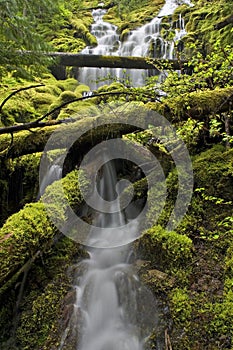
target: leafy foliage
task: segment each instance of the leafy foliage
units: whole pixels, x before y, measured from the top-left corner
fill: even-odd
[[[27,75],[27,71],[24,66],[30,66],[32,63],[34,68],[30,67],[29,72],[31,71],[37,72],[41,70],[42,66],[45,62],[40,53],[48,48],[45,44],[42,36],[38,34],[37,27],[38,23],[46,22],[54,13],[58,11],[58,1],[45,0],[39,1],[29,1],[15,0],[11,1],[7,0],[0,1],[0,65],[3,66],[0,73],[2,74],[6,71],[16,71],[22,75]],[[31,55],[21,55],[20,51],[28,50],[34,53]]]

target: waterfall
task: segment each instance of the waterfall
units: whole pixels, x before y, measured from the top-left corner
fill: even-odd
[[[37,201],[42,196],[45,191],[47,187],[55,181],[60,179],[62,176],[62,165],[61,167],[62,160],[62,156],[61,156],[57,158],[56,158],[50,166],[46,169],[45,174],[44,173],[42,178],[42,175],[40,179],[40,184],[39,193],[37,197]]]
[[[125,211],[120,209],[119,195],[122,190],[119,185],[118,176],[114,161],[107,155],[103,155],[104,161],[99,173],[97,187],[99,196],[108,204],[106,208],[102,208],[97,199],[94,208],[99,208],[95,213],[91,229],[87,240],[86,247],[89,257],[77,265],[72,272],[75,276],[74,285],[75,300],[68,324],[61,340],[59,350],[75,349],[80,350],[145,350],[148,338],[153,330],[158,328],[160,321],[158,316],[160,312],[157,300],[150,290],[140,282],[131,259],[132,255],[132,246],[123,242],[132,242],[134,237],[138,237],[138,229],[137,224],[129,225],[126,233],[124,226],[131,222]],[[153,48],[152,57],[173,58],[174,52],[174,42],[182,38],[185,33],[184,21],[180,15],[176,24],[174,41],[167,41],[161,37],[161,23],[164,16],[171,15],[178,6],[177,0],[167,0],[160,12],[151,22],[131,32],[125,40],[121,43],[116,26],[103,21],[103,16],[107,12],[103,9],[93,10],[94,23],[91,29],[92,34],[96,36],[98,44],[95,48],[87,47],[82,52],[86,54],[94,54],[128,56],[149,56]],[[79,74],[79,81],[89,85],[92,90],[108,81],[97,82],[109,75],[115,76],[117,80],[123,79],[125,73],[122,69],[92,68],[82,68]],[[135,86],[143,85],[148,72],[139,70],[127,70],[125,74],[130,74],[131,83]],[[157,350],[163,349],[165,345],[157,330],[156,346]],[[188,0],[183,0],[179,2],[190,4]]]
[[[72,329],[79,329],[79,335],[76,336],[74,349],[83,350],[143,350],[145,340],[157,323],[157,303],[153,295],[139,280],[130,261],[132,253],[132,246],[128,245],[119,246],[122,238],[121,234],[116,236],[117,232],[124,233],[124,225],[128,220],[124,212],[120,211],[117,174],[113,160],[109,161],[105,157],[105,162],[101,170],[101,177],[98,184],[99,194],[110,204],[107,213],[100,211],[95,217],[94,223],[95,229],[91,230],[88,243],[91,247],[86,246],[90,258],[83,261],[78,266],[77,271],[84,270],[82,275],[78,274],[74,284],[74,288],[76,292],[76,299],[72,316],[73,324],[68,325]],[[59,350],[66,349],[66,344],[71,342],[67,339],[69,330],[65,330]],[[134,226],[132,232],[136,235],[138,229]],[[118,248],[111,248],[117,243]]]
[[[147,56],[157,58],[161,58],[170,59],[174,58],[174,44],[186,34],[184,26],[184,21],[180,15],[175,27],[175,36],[172,41],[166,40],[161,36],[161,23],[164,16],[170,16],[178,6],[185,3],[191,6],[190,0],[180,0],[179,3],[175,0],[167,0],[157,16],[150,22],[130,32],[128,36],[121,42],[116,26],[104,21],[103,17],[107,10],[102,9],[92,10],[94,22],[91,28],[91,33],[96,36],[98,45],[95,47],[87,47],[81,52],[84,54],[94,54],[112,56],[110,55],[123,56]],[[92,91],[93,90],[104,84],[111,83],[114,79],[118,81],[125,81],[129,80],[130,84],[134,86],[142,86],[149,74],[148,70],[129,69],[125,70],[118,68],[81,68],[79,74],[78,80],[90,86]]]

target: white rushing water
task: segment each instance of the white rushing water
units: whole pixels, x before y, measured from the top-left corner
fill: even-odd
[[[148,56],[156,58],[161,58],[170,59],[174,58],[174,44],[186,34],[184,24],[184,20],[180,17],[176,24],[175,32],[175,36],[172,41],[165,40],[161,35],[161,21],[164,16],[170,16],[178,6],[184,3],[191,5],[189,0],[167,0],[158,15],[150,22],[130,32],[123,42],[120,41],[116,26],[104,21],[103,17],[106,12],[104,9],[98,9],[93,11],[94,22],[91,28],[91,33],[96,36],[98,44],[96,47],[87,47],[81,52],[84,54],[89,54],[125,56]],[[133,86],[142,86],[149,74],[147,70],[129,69],[126,70],[118,68],[81,68],[78,79],[82,83],[88,84],[92,90],[115,79],[119,81],[126,80]],[[109,81],[106,77],[110,77]]]
[[[77,294],[77,305],[81,309],[84,316],[83,330],[83,334],[81,339],[80,350],[143,350],[143,339],[140,328],[140,321],[138,318],[138,308],[140,284],[137,276],[133,272],[128,260],[131,251],[129,246],[123,245],[123,247],[102,249],[100,248],[89,248],[90,259],[86,262],[87,266],[87,270],[80,283]],[[95,220],[96,229],[91,230],[89,241],[90,245],[108,246],[121,245],[124,232],[123,227],[127,220],[124,214],[120,209],[118,193],[116,192],[117,180],[117,176],[113,161],[109,161],[105,160],[100,180],[99,187],[100,196],[110,203],[107,213],[99,212]],[[137,234],[137,228],[134,226],[131,234]],[[105,229],[98,231],[98,227]],[[114,228],[115,232],[110,229]]]
[[[114,161],[107,161],[103,167],[99,184],[99,190],[100,196],[109,202],[109,206],[108,214],[100,212],[96,215],[94,223],[97,229],[91,230],[88,243],[92,246],[97,245],[107,247],[106,242],[110,248],[87,248],[89,255],[89,259],[84,260],[78,267],[79,271],[82,265],[84,272],[82,276],[78,275],[74,286],[76,293],[76,299],[72,319],[79,324],[80,331],[73,349],[84,350],[143,350],[145,340],[157,323],[157,307],[155,298],[149,290],[139,281],[138,277],[129,261],[132,253],[132,247],[129,245],[120,246],[122,237],[121,234],[116,237],[109,234],[113,228],[120,232],[127,221],[125,214],[120,210],[119,199],[116,192],[117,176]],[[65,331],[59,350],[66,349],[66,338],[69,331]],[[132,234],[137,234],[137,230],[134,225]],[[78,326],[73,324],[68,326],[73,329]],[[117,248],[112,248],[116,243],[119,247]],[[98,228],[105,228],[101,232]]]
[[[75,301],[71,317],[60,344],[59,350],[73,349],[78,350],[143,350],[148,336],[158,324],[158,307],[156,299],[152,294],[140,281],[131,263],[132,247],[129,243],[121,245],[127,236],[131,242],[133,237],[138,237],[138,227],[134,224],[125,232],[124,225],[130,221],[127,217],[125,212],[120,210],[117,173],[113,161],[107,161],[107,157],[99,177],[98,190],[100,196],[109,203],[108,214],[100,210],[95,213],[94,226],[90,231],[86,249],[90,259],[86,259],[77,265],[77,275],[74,282]],[[173,58],[174,50],[174,42],[185,35],[184,22],[181,15],[176,23],[175,37],[173,42],[165,41],[160,34],[162,16],[171,15],[178,6],[178,1],[172,0],[167,0],[157,17],[147,24],[131,32],[125,41],[121,43],[116,26],[103,21],[103,15],[107,12],[103,9],[93,10],[94,23],[91,28],[92,34],[97,37],[98,44],[95,48],[87,47],[82,53],[89,54],[117,55],[126,56],[147,56],[152,42],[154,46],[153,56],[164,58]],[[102,84],[95,81],[105,77],[109,74],[116,76],[119,80],[123,78],[125,73],[121,69],[93,68],[83,68],[80,72],[79,81],[89,85],[94,89]],[[131,70],[126,72],[134,86],[139,86],[144,83],[148,72],[137,70]],[[165,349],[163,341],[158,337],[156,346],[157,350]],[[184,0],[179,2],[190,4],[188,0]]]
[[[62,157],[58,157],[58,158],[54,160],[52,164],[47,168],[43,176],[40,180],[40,184],[39,193],[37,197],[37,201],[43,195],[47,187],[55,181],[60,179],[62,176]]]

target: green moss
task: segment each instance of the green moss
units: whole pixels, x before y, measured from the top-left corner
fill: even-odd
[[[224,88],[216,88],[213,90],[197,91],[188,93],[180,94],[180,97],[164,98],[163,103],[157,102],[151,102],[147,103],[146,107],[150,109],[154,110],[166,116],[170,121],[179,120],[183,120],[187,119],[191,117],[197,120],[203,120],[205,116],[209,115],[216,112],[223,103],[232,95],[233,91],[233,87],[228,87]]]
[[[19,210],[24,204],[35,201],[37,197],[38,193],[38,184],[39,180],[38,176],[39,172],[39,166],[41,157],[41,153],[35,153],[16,158],[12,163],[11,172],[9,176],[9,180],[10,184],[8,199],[8,205],[11,213]]]
[[[190,328],[192,324],[192,311],[195,306],[190,298],[186,289],[176,288],[169,293],[169,305],[172,318],[174,323],[173,325],[174,329],[171,334],[172,338],[172,343],[175,350],[181,348],[187,350],[191,350],[192,346],[190,343],[189,327]]]
[[[129,31],[134,29],[148,22],[154,18],[161,8],[164,3],[164,0],[157,0],[151,1],[145,0],[140,3],[134,4],[133,2],[121,3],[109,9],[107,13],[104,17],[104,20],[112,23],[118,26],[119,32],[122,33],[126,30]]]
[[[73,19],[71,20],[71,24],[76,30],[74,36],[83,39],[86,43],[87,45],[92,46],[96,46],[97,44],[97,39],[91,34],[89,30],[86,26],[81,19]]]
[[[73,78],[71,78],[64,80],[60,80],[56,82],[57,87],[61,89],[63,91],[67,91],[65,90],[70,91],[68,90],[73,91],[76,89],[76,88],[78,84],[77,80]]]
[[[90,90],[89,86],[82,84],[81,84],[77,86],[74,92],[74,93],[80,95],[78,94],[83,94],[85,92],[91,91]]]
[[[0,279],[1,283],[4,283],[12,277],[22,265],[36,253],[38,249],[43,250],[50,249],[51,244],[56,231],[51,223],[49,219],[48,212],[41,201],[33,204],[28,204],[20,211],[10,217],[0,231],[1,248],[0,253],[0,262],[1,266]],[[66,203],[64,203],[63,198],[57,182],[48,187],[46,192],[42,198],[48,203],[50,203],[52,210],[57,212],[57,216],[60,220],[64,220],[66,216]],[[67,175],[62,181],[64,191],[70,204],[76,207],[80,205],[82,198],[78,185],[77,173],[75,171]],[[58,207],[55,203],[59,203]]]
[[[43,264],[38,261],[36,266],[33,267],[29,276],[30,284],[30,288],[26,288],[24,297],[21,303],[21,311],[16,334],[16,343],[19,349],[50,349],[58,345],[61,339],[61,335],[64,330],[65,325],[64,314],[64,300],[67,294],[71,289],[71,281],[67,273],[67,268],[74,261],[83,256],[83,252],[80,250],[79,245],[64,237],[58,242],[48,254],[44,256]]]
[[[181,266],[185,266],[192,257],[192,240],[185,235],[180,234],[176,232],[171,231],[167,231],[160,226],[154,226],[143,234],[138,243],[138,251],[144,258],[149,259],[156,268],[163,269],[166,271],[170,271],[174,268],[175,269]]]
[[[173,16],[175,20],[180,12],[181,12],[185,20],[186,25],[186,29],[188,33],[193,33],[194,41],[196,41],[200,47],[205,46],[205,50],[210,51],[213,44],[214,44],[219,40],[223,48],[226,45],[231,45],[233,37],[233,34],[231,30],[231,25],[226,26],[220,30],[215,30],[215,25],[224,20],[231,12],[231,3],[228,1],[220,1],[214,0],[211,2],[204,1],[204,3],[201,1],[197,2],[194,7],[186,7],[183,5],[176,10]],[[190,36],[186,38],[190,41]]]
[[[18,286],[23,275],[29,266],[28,288],[25,284],[23,298],[20,305],[20,313],[17,325],[16,349],[40,349],[45,342],[50,342],[50,345],[56,343],[60,335],[59,331],[58,312],[62,318],[61,311],[62,299],[70,288],[69,282],[65,274],[68,265],[76,254],[81,255],[79,245],[65,237],[61,239],[61,235],[56,235],[57,231],[51,222],[43,203],[40,201],[36,203],[26,205],[23,209],[9,218],[0,231],[0,240],[1,244],[0,255],[0,280],[2,286],[0,290],[0,309],[1,319],[0,323],[2,331],[0,342],[4,342],[9,334],[9,330],[14,326],[17,319],[14,318],[14,306],[19,294],[18,288],[12,286]],[[84,177],[78,182],[77,171],[74,171],[61,180],[66,197],[73,209],[78,209],[82,200],[82,196],[79,190],[79,184],[81,180],[85,189],[89,187]],[[66,207],[62,200],[58,182],[49,186],[43,197],[54,211],[55,210],[60,220],[65,219],[66,215]],[[14,349],[15,343],[14,336],[7,344],[5,349]]]
[[[37,116],[39,116],[39,114],[34,107],[29,98],[29,94],[24,94],[23,97],[21,93],[21,96],[13,97],[5,104],[1,118],[2,123],[6,126],[12,125],[15,122],[21,123],[22,122],[28,122],[32,120]]]

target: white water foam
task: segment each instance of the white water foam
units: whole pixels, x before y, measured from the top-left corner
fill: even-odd
[[[148,56],[156,58],[173,59],[175,42],[181,39],[186,33],[184,25],[184,20],[180,17],[176,25],[175,36],[172,41],[166,40],[161,36],[161,22],[163,17],[171,15],[177,7],[183,3],[191,6],[190,0],[175,1],[177,0],[166,0],[166,2],[157,16],[150,22],[134,30],[127,36],[123,42],[120,42],[120,38],[117,32],[117,27],[110,23],[104,21],[103,17],[106,12],[104,9],[93,10],[93,14],[94,22],[91,28],[91,33],[96,36],[98,44],[96,47],[87,47],[81,52],[84,54],[127,56]],[[78,80],[90,86],[92,91],[102,85],[110,83],[114,79],[121,81],[128,82],[133,86],[142,86],[149,74],[148,70],[134,69],[128,69],[126,70],[118,68],[81,68],[79,75]],[[151,46],[153,46],[153,50],[151,52]],[[106,77],[110,77],[109,81]]]

